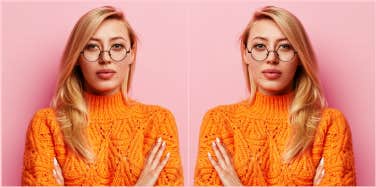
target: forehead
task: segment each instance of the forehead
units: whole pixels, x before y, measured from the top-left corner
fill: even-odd
[[[260,19],[262,20],[255,21],[252,26],[250,30],[249,40],[250,39],[251,40],[256,37],[260,37],[265,38],[269,40],[274,40],[282,38],[285,38],[285,36],[275,22],[269,19]]]
[[[125,24],[122,20],[112,19],[107,19],[109,20],[105,20],[99,27],[95,33],[94,32],[93,38],[96,38],[104,40],[115,37],[122,37],[126,39],[127,40],[129,40],[129,36],[128,31]]]

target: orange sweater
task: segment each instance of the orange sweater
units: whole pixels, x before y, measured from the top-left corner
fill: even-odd
[[[246,102],[229,105],[219,106],[207,112],[203,120],[200,132],[199,150],[195,173],[195,185],[222,185],[218,175],[210,163],[207,156],[208,151],[215,156],[211,146],[216,137],[219,137],[227,149],[229,154],[232,158],[234,167],[243,185],[312,185],[315,172],[321,158],[324,157],[324,162],[325,174],[320,185],[354,185],[356,184],[353,152],[350,129],[342,113],[334,109],[325,109],[317,129],[312,148],[307,150],[301,157],[297,158],[289,165],[282,162],[281,157],[285,149],[285,145],[289,138],[291,129],[288,123],[288,108],[291,103],[293,94],[292,93],[281,96],[267,96],[257,93],[253,106]]]
[[[22,178],[22,185],[57,185],[53,175],[53,157],[56,157],[62,169],[65,185],[134,185],[138,179],[143,167],[146,156],[159,136],[166,142],[166,149],[162,157],[163,158],[167,152],[170,152],[170,159],[158,178],[156,185],[183,185],[183,173],[179,151],[178,134],[173,115],[167,110],[158,106],[147,105],[139,103],[135,103],[131,105],[125,105],[121,93],[110,96],[96,96],[86,93],[85,96],[89,110],[89,120],[88,133],[90,141],[96,156],[96,161],[92,164],[86,163],[71,151],[64,143],[62,133],[56,119],[54,111],[51,108],[39,110],[35,115],[30,124],[27,133]]]

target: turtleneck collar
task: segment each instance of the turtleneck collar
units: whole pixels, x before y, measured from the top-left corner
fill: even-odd
[[[272,95],[274,96],[265,95],[259,92],[256,92],[255,98],[252,105],[251,104],[252,109],[256,110],[257,112],[261,114],[271,116],[269,115],[283,114],[287,114],[292,101],[293,100],[294,92],[290,92],[286,94],[280,95]]]
[[[121,92],[117,92],[116,94],[104,96],[91,94],[92,93],[85,92],[84,95],[89,111],[90,116],[94,116],[99,118],[103,118],[107,119],[114,116],[114,115],[121,114],[125,111],[126,107],[126,104],[123,98],[123,96]]]

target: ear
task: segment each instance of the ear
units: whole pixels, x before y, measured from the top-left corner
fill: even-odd
[[[247,53],[248,53],[244,45],[243,45],[241,50],[242,58],[243,63],[248,64],[246,65],[250,64],[250,62],[248,58],[247,57]]]
[[[132,49],[129,54],[130,56],[130,60],[129,64],[133,64],[135,60],[135,54],[133,49]]]

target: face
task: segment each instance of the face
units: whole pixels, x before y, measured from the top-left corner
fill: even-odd
[[[128,76],[130,65],[133,61],[134,57],[134,53],[130,49],[130,38],[126,27],[123,21],[112,19],[104,21],[97,30],[86,45],[84,49],[84,53],[80,55],[78,66],[80,66],[82,72],[85,80],[85,88],[87,92],[99,95],[111,95],[120,91],[123,81],[128,78]],[[97,60],[95,60],[99,51],[111,51],[111,57],[109,52],[102,52]],[[122,59],[124,53],[127,55]]]
[[[244,55],[245,61],[248,65],[248,70],[257,86],[258,91],[266,95],[278,95],[286,93],[292,90],[293,79],[298,65],[298,58],[292,46],[276,24],[271,20],[263,19],[255,22],[253,26],[251,27],[247,44],[248,52],[246,48]],[[266,58],[267,51],[272,51],[275,50],[274,52],[269,52],[269,54]],[[278,56],[276,51],[278,51]]]

